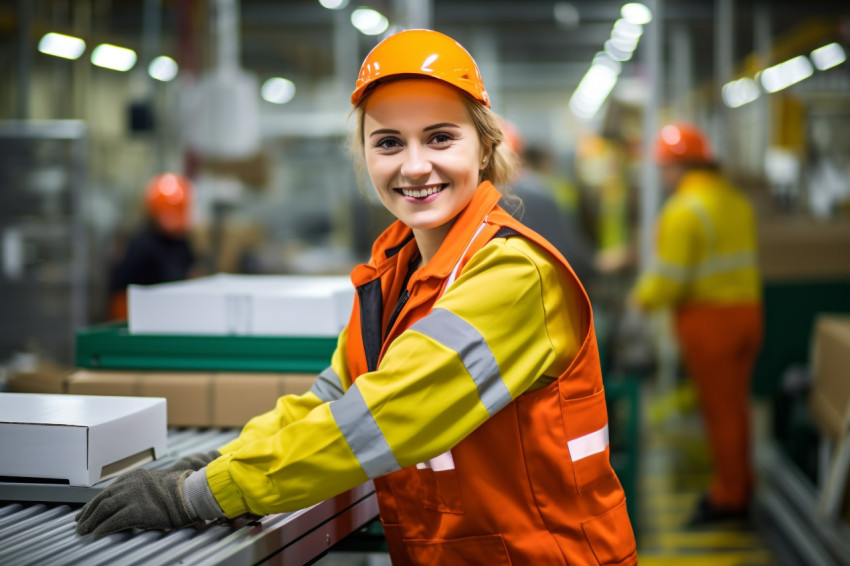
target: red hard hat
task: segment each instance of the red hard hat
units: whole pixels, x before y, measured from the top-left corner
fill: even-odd
[[[363,97],[366,90],[377,81],[395,76],[412,75],[431,77],[448,83],[462,90],[486,106],[490,106],[489,97],[485,89],[479,69],[470,54],[456,40],[436,31],[419,29],[402,31],[383,40],[368,54],[361,67],[351,99],[352,104],[357,105]]]
[[[522,155],[524,152],[524,141],[522,135],[514,124],[504,119],[499,119],[499,122],[504,135],[504,141],[511,150],[518,155]]]
[[[702,130],[693,125],[685,123],[678,123],[665,125],[661,131],[655,146],[655,161],[662,165],[674,163],[706,164],[713,161],[713,153],[709,139]]]
[[[145,207],[148,214],[166,233],[174,235],[182,235],[188,231],[190,219],[190,211],[192,196],[192,182],[184,176],[172,173],[164,173],[154,176],[148,183],[145,193]]]

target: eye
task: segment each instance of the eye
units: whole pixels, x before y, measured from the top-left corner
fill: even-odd
[[[401,141],[394,137],[389,136],[380,139],[373,145],[377,148],[382,149],[394,149],[402,146]]]
[[[448,133],[444,132],[436,132],[431,138],[431,142],[437,145],[446,145],[453,141],[455,137]]]

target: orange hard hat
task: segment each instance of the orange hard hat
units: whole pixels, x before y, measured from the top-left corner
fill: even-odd
[[[655,144],[655,161],[662,165],[674,163],[695,164],[707,164],[713,161],[713,153],[709,139],[703,131],[694,125],[682,123],[664,125]]]
[[[145,193],[145,207],[148,214],[166,233],[173,235],[181,235],[187,232],[189,225],[192,194],[192,185],[190,180],[184,176],[172,173],[164,173],[154,176],[148,183]]]
[[[402,31],[385,39],[372,49],[362,64],[351,99],[352,104],[357,105],[367,89],[378,81],[391,77],[406,75],[414,75],[430,77],[444,81],[462,90],[486,106],[490,106],[489,97],[485,89],[479,69],[470,54],[455,40],[441,33],[430,30],[417,29]]]

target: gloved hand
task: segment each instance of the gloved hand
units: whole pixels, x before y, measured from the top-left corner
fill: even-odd
[[[188,470],[195,471],[199,470],[222,455],[218,450],[213,450],[208,452],[199,452],[190,454],[179,459],[175,464],[168,468],[166,468],[166,471],[184,471]]]
[[[76,532],[81,536],[93,532],[96,537],[132,528],[151,529],[176,529],[201,523],[185,506],[182,494],[182,483],[192,470],[178,471],[156,471],[137,469],[127,474],[104,490],[82,508],[75,518],[77,522]]]

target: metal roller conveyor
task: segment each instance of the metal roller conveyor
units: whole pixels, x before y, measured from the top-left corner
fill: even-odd
[[[320,556],[340,540],[373,520],[379,514],[373,486],[370,482],[308,508],[294,512],[267,516],[255,521],[237,520],[224,524],[212,523],[201,529],[188,528],[170,532],[146,531],[116,533],[96,540],[90,535],[81,537],[76,534],[74,517],[83,503],[114,480],[108,480],[90,488],[50,485],[0,483],[0,564],[28,565],[133,564],[157,565],[174,564],[204,564],[251,565],[259,563],[280,564],[305,564]],[[164,469],[182,456],[193,452],[214,450],[237,436],[238,431],[226,429],[169,429],[167,456],[143,466],[149,469]]]

